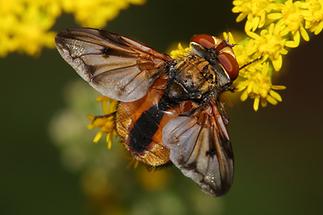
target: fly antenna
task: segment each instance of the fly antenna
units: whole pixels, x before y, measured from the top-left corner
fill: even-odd
[[[238,69],[241,70],[246,67],[253,63],[257,62],[257,61],[261,60],[262,57],[259,57],[245,64]]]

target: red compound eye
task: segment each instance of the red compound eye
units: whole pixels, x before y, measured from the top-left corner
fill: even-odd
[[[199,44],[204,47],[209,49],[210,48],[214,48],[215,44],[214,40],[212,36],[207,34],[198,34],[200,35],[196,35],[192,37],[191,42],[194,42]]]
[[[232,81],[236,79],[239,73],[239,66],[237,60],[231,55],[227,53],[222,53],[218,55],[218,59],[220,63],[224,68],[229,76],[231,80]]]

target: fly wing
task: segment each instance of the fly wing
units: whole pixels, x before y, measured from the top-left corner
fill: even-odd
[[[170,159],[176,167],[180,169],[183,174],[191,179],[200,186],[202,190],[214,196],[218,196],[222,195],[228,191],[232,183],[233,177],[233,155],[231,146],[224,122],[221,115],[218,111],[215,105],[212,104],[203,110],[199,111],[191,116],[180,116],[170,121],[163,129],[163,144],[170,149]]]
[[[161,54],[142,44],[128,38],[116,34],[94,29],[86,28],[69,29],[59,33],[56,37],[56,47],[61,55],[76,71],[79,75],[101,94],[114,99],[125,102],[135,101],[143,97],[146,93],[150,86],[165,68],[166,63],[172,59],[167,55]]]

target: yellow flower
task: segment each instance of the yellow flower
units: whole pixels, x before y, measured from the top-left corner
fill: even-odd
[[[258,28],[260,28],[264,26],[266,22],[266,15],[274,9],[276,5],[273,0],[234,0],[233,3],[234,6],[232,10],[233,13],[240,13],[236,19],[237,23],[241,21],[247,17],[247,20],[245,26],[245,30],[248,31],[254,31]]]
[[[175,59],[178,58],[182,58],[188,55],[191,50],[191,48],[189,47],[183,48],[182,44],[180,43],[178,43],[177,48],[170,51],[170,56]]]
[[[298,39],[298,44],[299,42],[299,38],[300,38],[299,34],[302,36],[305,41],[309,41],[309,36],[304,27],[304,14],[305,10],[301,8],[303,8],[303,2],[299,1],[297,1],[293,2],[292,0],[288,0],[283,4],[279,4],[279,12],[275,12],[268,15],[269,19],[277,21],[282,24],[286,26],[288,30],[292,33],[293,37]]]
[[[33,55],[38,54],[43,46],[48,47],[53,47],[53,41],[54,33],[49,30],[55,22],[56,17],[61,13],[58,1],[48,0],[20,0],[6,1],[2,0],[0,3],[0,12],[1,16],[0,23],[0,56],[4,56],[13,51],[18,51]]]
[[[63,0],[7,0],[0,0],[0,12],[1,16],[0,23],[0,57],[6,56],[8,54],[15,51],[25,53],[31,55],[38,55],[43,47],[54,48],[54,39],[55,33],[51,29],[60,15],[64,12],[73,13],[80,24],[92,27],[102,27],[106,25],[106,23],[116,17],[121,10],[126,8],[131,4],[143,4],[145,0]]]
[[[117,103],[117,101],[108,98],[103,96],[98,96],[97,101],[101,103],[102,110],[104,114],[105,115],[97,116],[89,115],[90,124],[88,126],[89,129],[98,128],[100,129],[95,136],[93,140],[94,143],[98,143],[104,134],[106,134],[106,141],[108,149],[111,149],[112,145],[113,142],[117,135],[115,129],[115,114]]]
[[[281,69],[282,63],[282,55],[286,55],[288,52],[286,47],[297,47],[299,44],[299,42],[294,40],[289,41],[285,36],[289,33],[288,29],[284,28],[284,26],[280,24],[276,24],[272,23],[268,29],[261,30],[259,35],[253,32],[248,32],[248,36],[254,39],[255,47],[255,52],[253,56],[255,58],[261,57],[265,60],[270,59],[272,63],[275,70],[278,71]]]
[[[303,6],[309,10],[307,10],[304,12],[305,24],[305,28],[308,29],[316,35],[317,35],[322,31],[323,27],[323,0],[306,0],[303,4],[305,5]]]
[[[269,58],[263,58],[263,54],[257,53],[260,51],[258,41],[251,38],[245,37],[244,39],[238,40],[236,44],[233,48],[235,54],[238,62],[240,66],[240,68],[245,65],[248,64],[245,68],[240,70],[238,79],[234,83],[237,92],[242,92],[240,97],[241,101],[245,101],[249,97],[254,99],[254,110],[257,111],[260,103],[264,107],[268,102],[275,105],[282,100],[281,96],[273,90],[282,90],[286,88],[284,86],[272,85],[271,78],[273,69],[272,64],[269,63]],[[231,40],[235,41],[237,37],[231,34]]]
[[[258,110],[260,103],[264,107],[268,102],[272,104],[276,104],[282,100],[279,94],[274,91],[285,89],[285,86],[277,86],[271,84],[272,70],[278,71],[282,68],[283,56],[288,53],[288,48],[295,48],[299,46],[301,36],[305,41],[309,41],[310,37],[307,31],[317,34],[321,32],[323,28],[323,0],[306,0],[302,1],[288,0],[234,0],[232,12],[239,13],[236,21],[239,22],[246,18],[245,29],[247,36],[242,40],[233,48],[240,67],[244,65],[248,65],[244,70],[240,71],[239,78],[235,81],[238,91],[242,92],[240,100],[244,101],[249,97],[254,99],[254,109]],[[248,64],[260,58],[261,62]]]
[[[72,0],[62,0],[63,7],[66,12],[73,13],[75,16],[76,20],[86,26],[95,27],[99,28],[105,25],[109,21],[116,17],[122,9],[126,9],[130,4],[143,4],[146,0],[76,0],[78,1]]]
[[[281,90],[285,89],[285,86],[276,85],[272,85],[271,78],[272,72],[268,62],[257,62],[252,65],[245,68],[245,69],[240,71],[239,81],[235,83],[237,92],[241,92],[241,100],[244,101],[249,97],[254,99],[253,109],[257,111],[259,107],[259,102],[264,107],[268,102],[275,105],[282,101],[281,97],[275,90]]]
[[[233,48],[236,58],[240,67],[244,65],[249,63],[254,60],[258,58],[257,57],[253,57],[254,53],[258,52],[257,51],[257,47],[254,40],[251,39],[245,36],[243,37],[246,37],[242,40],[236,42],[234,47]],[[235,35],[234,37],[236,37]]]

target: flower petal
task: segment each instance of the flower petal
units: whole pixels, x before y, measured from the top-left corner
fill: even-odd
[[[275,70],[275,71],[279,71],[281,69],[282,65],[282,55],[279,55],[277,59],[273,60],[272,59],[273,66]]]
[[[282,102],[282,98],[278,93],[273,90],[272,89],[269,93],[274,99],[280,102]]]
[[[272,14],[268,14],[267,18],[268,16],[269,19],[276,20],[281,18],[282,16],[282,14],[280,13],[270,13]]]
[[[309,41],[310,40],[309,36],[307,32],[304,28],[305,27],[301,27],[300,30],[301,35],[302,37],[305,41]]]
[[[103,135],[104,134],[100,131],[98,132],[97,133],[94,138],[93,140],[93,144],[94,142],[95,144],[99,142]]]
[[[267,101],[273,105],[277,105],[278,103],[272,96],[268,95],[266,98]]]
[[[272,85],[272,87],[270,87],[274,90],[285,90],[286,88],[286,86],[280,85]]]
[[[244,19],[246,18],[247,14],[243,13],[241,13],[241,15],[240,13],[236,19],[236,22],[240,22]]]
[[[258,111],[259,107],[260,97],[258,96],[256,96],[254,100],[253,107],[254,110],[257,111]]]

